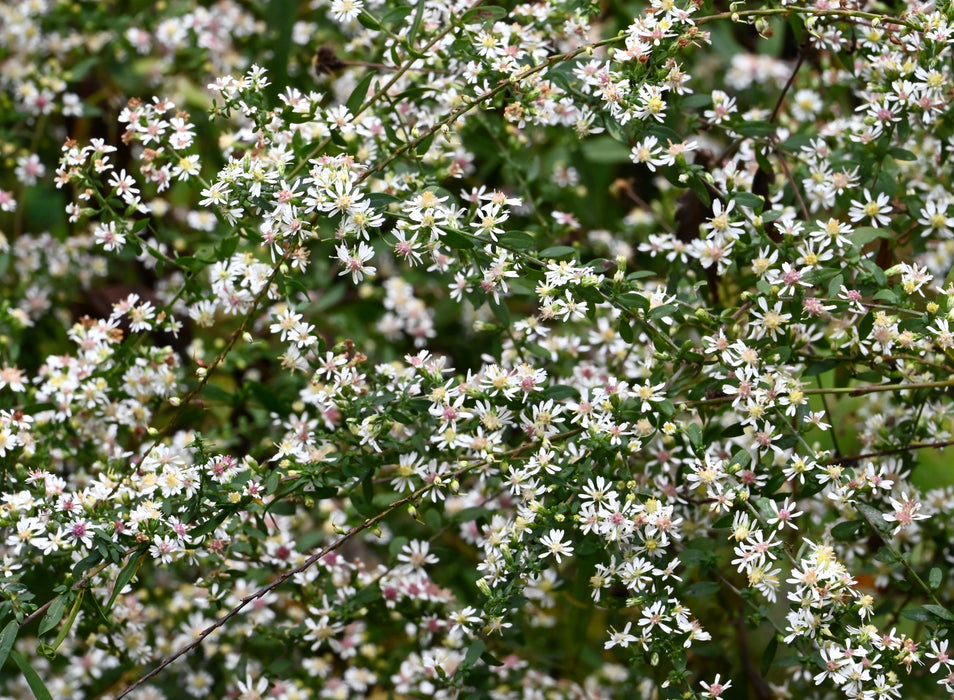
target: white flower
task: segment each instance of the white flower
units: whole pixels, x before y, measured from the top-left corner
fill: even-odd
[[[629,633],[632,626],[632,622],[627,622],[626,625],[622,631],[613,630],[609,638],[604,644],[604,649],[609,649],[617,645],[626,648],[633,642],[637,641],[638,637]]]
[[[555,529],[551,529],[548,535],[541,538],[541,543],[548,549],[538,558],[544,558],[550,555],[554,556],[559,564],[562,562],[562,556],[568,556],[572,554],[574,550],[573,545],[562,541],[565,534],[563,530]]]

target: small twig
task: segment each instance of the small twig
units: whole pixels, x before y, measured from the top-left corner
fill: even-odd
[[[949,440],[931,443],[923,443],[913,444],[901,447],[871,452],[845,456],[841,456],[825,461],[824,464],[839,464],[852,462],[864,459],[895,455],[914,450],[925,449],[940,449],[954,445],[954,440]]]
[[[199,633],[192,642],[166,657],[155,667],[124,689],[114,700],[120,700],[180,658],[188,654],[202,644],[206,638],[216,630],[222,627],[254,601],[261,598],[277,588],[294,576],[307,570],[328,554],[339,548],[358,534],[371,528],[397,509],[416,500],[427,491],[434,488],[434,484],[426,484],[410,494],[392,503],[383,511],[348,530],[342,537],[313,554],[300,565],[280,575],[274,580],[241,599],[238,604]],[[469,466],[456,472],[455,477],[461,475]]]

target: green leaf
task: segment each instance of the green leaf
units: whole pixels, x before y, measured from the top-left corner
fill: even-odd
[[[213,402],[217,402],[225,404],[232,404],[233,395],[215,384],[210,382],[203,385],[200,393],[203,397]]]
[[[503,662],[498,659],[494,656],[488,652],[484,652],[480,657],[487,665],[496,667],[503,666]]]
[[[211,533],[233,514],[231,510],[220,511],[200,525],[189,531],[190,537],[196,538],[204,536]]]
[[[873,328],[874,320],[874,315],[870,310],[862,319],[858,327],[858,337],[863,340],[869,336]]]
[[[505,328],[510,326],[510,314],[507,305],[501,301],[499,303],[492,299],[488,299],[488,304],[495,316]]]
[[[730,465],[738,464],[743,469],[748,467],[751,461],[751,456],[747,450],[739,450],[733,454],[728,463]]]
[[[908,608],[901,612],[901,617],[919,622],[929,622],[933,621],[934,617],[931,612],[930,612],[923,607],[917,607],[915,608]]]
[[[936,590],[941,584],[943,576],[941,569],[937,567],[933,567],[929,573],[929,585],[932,590]]]
[[[874,300],[884,301],[891,305],[899,304],[900,300],[900,295],[896,292],[890,289],[882,289],[876,293],[873,297]]]
[[[461,19],[463,24],[486,24],[494,22],[507,16],[507,11],[505,7],[494,5],[485,5],[487,6],[478,7],[465,12]]]
[[[220,243],[216,251],[216,257],[220,260],[227,260],[234,254],[240,241],[240,236],[236,233],[231,233]]]
[[[648,319],[654,320],[669,316],[678,310],[678,306],[674,304],[664,304],[651,309],[648,314]]]
[[[917,157],[912,151],[898,147],[894,147],[889,150],[889,154],[896,160],[907,161],[916,161]]]
[[[488,512],[486,507],[471,507],[460,510],[454,513],[450,520],[455,523],[462,523],[474,521],[487,516]]]
[[[891,527],[888,522],[884,520],[882,513],[878,510],[867,504],[858,504],[857,507],[858,511],[865,517],[870,524],[878,530],[883,532],[888,531]]]
[[[544,260],[552,259],[555,260],[559,260],[572,257],[576,254],[576,250],[574,248],[567,246],[553,246],[545,249],[539,253],[539,257]]]
[[[954,614],[942,606],[934,604],[925,604],[922,608],[928,611],[937,618],[947,621],[954,621]]]
[[[463,665],[466,668],[471,667],[478,660],[485,650],[485,644],[482,640],[478,639],[471,644],[466,653],[464,658]]]
[[[394,26],[400,23],[409,15],[412,9],[410,6],[406,6],[396,8],[386,13],[381,19],[381,24],[385,26]]]
[[[631,345],[635,339],[632,326],[625,317],[621,317],[618,326],[618,332],[622,340]]]
[[[39,676],[36,672],[30,665],[26,657],[19,652],[13,651],[10,655],[23,674],[36,699],[37,700],[52,700],[52,696]]]
[[[841,287],[844,283],[844,278],[842,274],[838,274],[829,281],[828,290],[828,296],[831,298],[836,298],[839,292]]]
[[[763,137],[775,134],[777,128],[773,123],[762,121],[753,121],[741,124],[737,126],[732,126],[733,130],[746,137],[755,138]]]
[[[694,422],[689,424],[687,430],[690,442],[694,448],[698,448],[702,446],[703,438],[701,426]]]
[[[581,149],[586,160],[595,164],[610,165],[629,162],[631,150],[623,144],[607,135],[583,141]]]
[[[864,527],[864,520],[852,520],[839,523],[832,528],[831,534],[834,539],[840,541],[851,541],[856,539]]]
[[[349,112],[354,115],[364,102],[371,83],[376,76],[375,72],[368,72],[355,87],[347,101],[346,106]]]
[[[803,376],[808,377],[812,377],[820,375],[833,369],[838,366],[838,360],[823,359],[811,362],[803,373]]]
[[[69,598],[69,594],[63,593],[56,598],[51,604],[39,625],[38,634],[41,636],[56,627],[62,618]]]
[[[872,227],[861,227],[854,229],[851,235],[852,240],[859,248],[874,240],[881,238],[884,239],[891,239],[895,234],[889,229],[884,229]]]
[[[643,294],[638,292],[628,292],[615,298],[619,304],[627,308],[635,308],[647,311],[650,305],[649,299]]]
[[[885,564],[893,564],[897,562],[897,557],[891,549],[885,546],[882,546],[875,552],[874,559]]]
[[[534,238],[530,233],[523,231],[509,231],[498,238],[498,242],[505,247],[519,250],[523,250],[532,247],[534,243]]]
[[[686,184],[704,206],[708,208],[711,204],[711,197],[705,181],[698,172],[691,175],[687,183]]]
[[[696,93],[682,99],[680,104],[687,109],[697,109],[705,107],[709,107],[712,103],[712,99],[711,94],[699,92],[701,93]]]
[[[19,626],[16,620],[11,620],[0,633],[0,668],[2,668],[11,651],[19,630]]]
[[[760,664],[760,672],[763,677],[767,675],[775,658],[778,648],[778,636],[774,634],[763,652]]]
[[[435,138],[436,131],[429,131],[414,147],[414,151],[419,157],[423,157],[429,150]]]
[[[543,398],[558,400],[578,396],[578,392],[574,387],[563,385],[555,385],[547,388],[543,393]]]
[[[286,401],[282,401],[282,393],[266,387],[261,382],[249,382],[248,387],[251,393],[268,411],[282,414],[287,411]],[[342,289],[345,285],[339,285]]]
[[[764,205],[765,201],[763,197],[749,192],[737,192],[732,195],[732,200],[736,202],[743,207],[760,211]]]
[[[359,23],[366,28],[375,31],[379,31],[382,27],[378,20],[371,15],[366,11],[362,10],[357,17]]]
[[[475,246],[473,240],[469,237],[459,232],[452,230],[447,230],[441,238],[441,241],[453,249],[471,249]]]
[[[423,18],[424,6],[426,3],[421,2],[416,5],[415,14],[410,27],[406,35],[406,39],[405,43],[407,48],[413,55],[417,54],[413,46],[417,38]]]

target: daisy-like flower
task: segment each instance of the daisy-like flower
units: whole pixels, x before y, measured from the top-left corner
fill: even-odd
[[[617,645],[625,648],[639,639],[634,635],[630,634],[630,630],[632,626],[632,622],[627,622],[623,630],[619,631],[613,630],[609,638],[604,644],[604,649],[609,649]]]
[[[711,684],[705,682],[701,682],[702,687],[706,690],[702,693],[702,697],[707,698],[717,698],[721,697],[722,693],[732,685],[731,681],[727,680],[724,684],[720,682],[720,678],[721,674],[717,674]]]
[[[558,563],[562,563],[562,556],[569,556],[573,554],[574,548],[571,544],[563,541],[565,531],[558,529],[551,529],[548,535],[541,537],[541,543],[548,549],[538,557],[542,559],[550,555],[554,556]]]
[[[337,21],[343,23],[351,22],[359,16],[364,7],[362,0],[333,0],[330,9],[333,18]]]
[[[754,338],[761,338],[767,334],[774,340],[784,325],[790,321],[792,317],[791,314],[785,314],[781,313],[782,306],[781,302],[776,302],[770,310],[764,298],[760,298],[757,302],[762,312],[754,311],[751,313],[754,330]]]
[[[350,250],[345,244],[341,244],[336,248],[337,256],[343,267],[338,276],[351,274],[353,282],[357,285],[365,276],[374,277],[377,268],[364,264],[371,259],[374,254],[373,248],[365,242],[359,242],[358,246]]]
[[[783,529],[787,526],[793,529],[798,529],[793,520],[804,513],[795,509],[796,505],[791,499],[787,498],[780,504],[770,500],[770,505],[773,512],[773,516],[767,520],[768,524],[776,525],[779,530]]]
[[[892,209],[889,203],[891,198],[885,193],[879,193],[874,199],[867,187],[864,192],[864,197],[862,201],[852,200],[849,212],[849,218],[851,222],[856,223],[867,217],[874,226],[887,226],[890,222],[890,213]]]
[[[646,137],[632,148],[630,156],[631,161],[638,164],[641,163],[646,165],[650,171],[655,172],[657,166],[664,164],[666,161],[665,154],[659,146],[657,137],[651,135]]]

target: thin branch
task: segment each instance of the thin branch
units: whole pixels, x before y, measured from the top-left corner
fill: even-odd
[[[895,455],[914,450],[927,449],[942,449],[947,447],[954,446],[954,440],[949,440],[930,443],[920,443],[894,448],[871,452],[845,456],[841,456],[823,462],[823,464],[840,464],[852,462],[864,459]]]
[[[119,700],[157,675],[178,659],[188,654],[202,644],[207,637],[226,624],[250,604],[271,592],[296,575],[310,568],[328,554],[337,549],[361,532],[370,529],[397,509],[414,501],[430,489],[434,488],[434,484],[426,484],[410,494],[392,503],[384,510],[352,528],[339,539],[313,554],[300,565],[280,575],[274,580],[241,599],[238,604],[199,633],[192,642],[166,657],[158,665],[125,688],[114,700]],[[454,474],[455,478],[471,467],[465,467]]]

